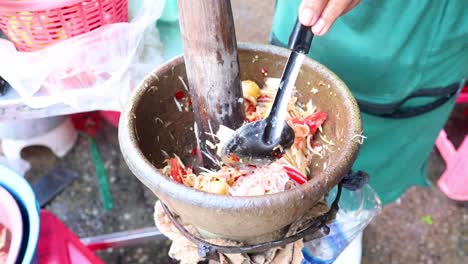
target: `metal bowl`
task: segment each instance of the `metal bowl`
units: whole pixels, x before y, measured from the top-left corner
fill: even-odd
[[[194,118],[191,112],[179,111],[174,101],[174,96],[177,91],[184,90],[182,80],[187,83],[183,57],[179,56],[156,69],[138,85],[121,117],[119,128],[119,140],[122,153],[132,172],[163,202],[186,223],[194,225],[206,236],[215,236],[250,243],[263,242],[280,236],[285,228],[303,215],[333,187],[337,184],[351,167],[357,155],[360,145],[357,136],[362,133],[361,120],[357,104],[347,87],[336,75],[322,65],[311,59],[305,60],[296,83],[299,95],[299,101],[306,102],[311,98],[318,109],[327,113],[328,118],[323,128],[325,136],[335,144],[322,158],[317,157],[312,161],[311,172],[312,178],[305,185],[280,193],[260,196],[242,197],[223,196],[202,192],[177,183],[158,172],[165,158],[163,152],[179,155],[185,163],[189,163],[194,160],[191,150],[195,147],[195,138],[193,130]],[[289,54],[288,50],[270,45],[250,44],[239,44],[239,56],[242,80],[251,79],[262,85],[265,77],[260,69],[267,68],[269,77],[280,77]],[[319,93],[310,92],[314,87]]]

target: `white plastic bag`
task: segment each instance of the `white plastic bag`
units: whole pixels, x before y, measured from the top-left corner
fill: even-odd
[[[357,191],[351,191],[343,188],[342,194],[339,203],[340,210],[338,212],[335,219],[328,225],[330,232],[327,236],[310,241],[304,244],[303,254],[304,258],[302,264],[329,264],[334,263],[340,255],[354,239],[362,234],[363,231],[371,221],[380,211],[382,206],[379,198],[375,191],[367,184]],[[331,204],[336,194],[336,187],[327,198],[327,202]],[[353,253],[348,256],[355,255],[354,260],[359,260],[361,252],[348,252]],[[360,261],[355,261],[348,259],[343,263],[357,263]],[[357,244],[357,248],[350,248],[358,251],[361,245]]]
[[[163,62],[161,46],[155,22],[161,15],[164,7],[165,0],[144,0],[137,2],[140,6],[139,11],[129,23],[119,23],[107,25],[88,33],[68,39],[41,50],[33,52],[18,52],[10,41],[0,39],[0,74],[19,94],[27,105],[33,108],[47,107],[59,103],[65,103],[80,111],[80,108],[108,110],[119,110],[133,87],[152,69]]]

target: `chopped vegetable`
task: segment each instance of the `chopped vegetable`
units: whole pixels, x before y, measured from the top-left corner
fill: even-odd
[[[324,123],[327,118],[327,114],[323,112],[317,112],[309,116],[304,119],[304,124],[308,126],[310,130],[310,133],[313,134],[317,131],[318,127],[319,127]]]
[[[175,93],[175,98],[178,100],[180,100],[184,98],[185,97],[185,93],[183,91],[179,91]]]
[[[318,145],[314,140],[314,134],[321,129],[327,118],[327,113],[317,111],[317,107],[313,105],[311,100],[304,102],[298,102],[298,96],[294,93],[288,105],[287,121],[295,133],[294,145],[288,149],[277,148],[270,154],[277,159],[270,164],[261,166],[246,164],[235,154],[231,153],[228,159],[222,162],[202,150],[194,148],[190,151],[192,155],[202,154],[214,162],[220,165],[220,170],[216,171],[200,168],[201,173],[195,174],[192,168],[186,168],[178,157],[167,160],[167,166],[161,169],[162,173],[175,181],[202,191],[216,194],[237,196],[242,195],[261,195],[281,192],[307,183],[313,159],[323,157],[321,151],[329,151],[332,144]],[[265,78],[265,85],[261,88],[253,81],[242,81],[243,97],[239,102],[243,103],[247,122],[252,122],[265,118],[270,110],[280,82],[279,78]],[[224,143],[236,132],[221,125],[215,135],[210,126],[210,134],[213,141],[205,141],[219,156]],[[182,95],[176,95],[174,99],[177,104],[180,99],[181,104],[188,101],[184,98],[185,94],[182,90]],[[327,143],[333,143],[329,140],[326,140],[325,135],[318,134]],[[268,70],[262,67],[262,74],[268,76]],[[196,137],[199,132],[195,124],[194,130]]]
[[[11,244],[11,231],[8,229],[1,223],[0,224],[0,263],[6,263]]]
[[[197,148],[192,148],[191,153],[193,155],[197,155],[197,151],[198,153]]]
[[[284,156],[284,152],[281,147],[281,146],[273,150],[272,155],[274,157],[277,159],[279,159],[283,157]]]
[[[253,105],[255,105],[257,101],[257,98],[261,95],[259,86],[253,81],[248,80],[246,81],[242,81],[242,85],[243,97],[247,100]]]
[[[284,166],[285,169],[288,176],[293,180],[299,184],[301,184],[301,185],[307,182],[307,178],[298,171],[297,170],[293,168],[288,166]]]
[[[217,194],[224,195],[228,194],[229,189],[229,185],[224,181],[217,180],[211,181],[200,190],[207,192]]]
[[[239,157],[236,155],[232,153],[230,153],[230,157],[233,161],[238,162],[240,161]]]
[[[182,175],[188,174],[186,172],[179,163],[177,159],[176,158],[172,158],[169,160],[169,164],[171,168],[170,170],[170,174],[171,176],[176,182],[183,183]]]
[[[422,217],[423,222],[427,224],[427,225],[431,225],[433,224],[433,220],[431,216],[430,215],[426,215]]]

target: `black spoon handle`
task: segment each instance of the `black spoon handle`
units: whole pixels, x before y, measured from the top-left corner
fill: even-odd
[[[298,52],[306,54],[309,52],[312,41],[314,35],[312,32],[311,27],[306,26],[302,25],[298,18],[297,20],[294,27],[289,39],[288,46],[288,48],[296,52]]]
[[[313,38],[313,34],[310,27],[303,26],[297,18],[296,24],[289,38],[289,47],[292,51],[283,72],[279,86],[269,115],[265,121],[267,122],[264,133],[263,141],[269,144],[276,144],[281,138],[285,125],[287,110],[287,106],[291,97],[293,88],[297,78],[304,56],[309,52],[311,44]]]

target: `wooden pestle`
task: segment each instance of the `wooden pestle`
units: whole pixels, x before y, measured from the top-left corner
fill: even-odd
[[[202,151],[207,152],[216,158],[216,151],[206,145],[206,140],[214,141],[207,133],[216,133],[221,124],[235,130],[242,125],[244,118],[244,112],[242,94],[237,46],[234,24],[230,0],[178,0],[180,25],[182,37],[186,71],[198,130],[199,147]],[[208,168],[216,168],[215,164],[203,154],[203,165]]]

